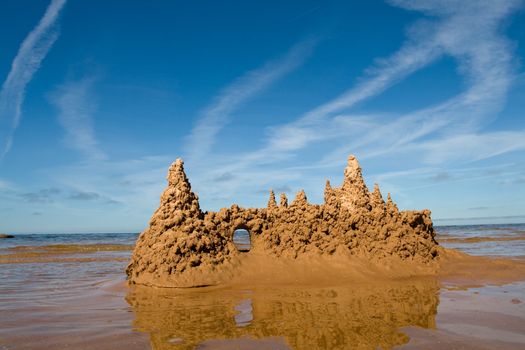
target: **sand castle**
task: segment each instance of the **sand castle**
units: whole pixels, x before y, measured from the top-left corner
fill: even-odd
[[[349,156],[342,187],[333,188],[327,180],[324,195],[324,204],[309,204],[304,190],[299,192],[289,205],[285,194],[281,194],[279,206],[272,191],[266,208],[242,208],[235,204],[228,208],[223,208],[217,212],[202,212],[197,195],[193,191],[184,171],[183,161],[179,159],[170,166],[167,178],[168,186],[162,194],[159,207],[152,216],[148,227],[138,238],[127,273],[130,283],[172,287],[185,287],[220,283],[219,274],[235,269],[244,254],[259,254],[278,259],[298,259],[305,256],[329,256],[338,253],[374,260],[393,259],[413,262],[418,265],[430,264],[438,255],[438,245],[434,238],[434,232],[429,210],[415,211],[399,211],[389,194],[385,203],[377,183],[370,193],[362,177],[361,168],[355,156]],[[233,232],[240,228],[249,230],[252,248],[249,253],[238,252],[233,242]]]

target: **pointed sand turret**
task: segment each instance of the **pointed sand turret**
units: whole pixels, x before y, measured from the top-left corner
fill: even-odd
[[[291,206],[296,207],[306,207],[308,203],[305,191],[302,189],[298,192],[297,192],[296,196],[293,201],[292,200]]]
[[[287,197],[285,193],[281,193],[280,196],[280,207],[285,208],[289,207],[288,206],[288,201]]]
[[[159,209],[163,209],[163,206],[168,206],[167,210],[171,211],[176,210],[188,211],[184,215],[197,216],[201,215],[201,212],[198,197],[191,189],[191,185],[185,173],[183,160],[180,158],[173,162],[169,168],[167,178],[168,182],[168,186],[161,196],[161,201]]]
[[[353,154],[348,157],[347,165],[344,171],[344,177],[343,184],[340,190],[341,192],[341,206],[351,211],[354,211],[360,208],[364,208],[368,209],[370,206],[369,192],[362,175],[362,171],[357,159]]]
[[[270,209],[276,209],[277,207],[277,205],[274,191],[272,190],[270,190],[269,200],[268,201],[267,208]]]
[[[381,193],[380,190],[379,186],[376,182],[374,185],[374,191],[369,194],[370,199],[370,203],[373,209],[377,208],[381,208],[381,209],[385,207],[385,203]]]

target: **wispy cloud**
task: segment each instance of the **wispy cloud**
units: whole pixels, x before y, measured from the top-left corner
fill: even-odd
[[[376,182],[381,184],[393,193],[407,201],[418,191],[432,187],[438,187],[444,184],[450,185],[454,183],[471,183],[475,181],[482,181],[489,183],[493,186],[496,184],[508,184],[515,183],[516,179],[522,174],[519,164],[513,163],[491,164],[492,165],[468,167],[461,163],[459,167],[441,166],[436,165],[399,171],[393,171],[374,174],[370,175],[372,182]],[[409,196],[407,192],[412,192]]]
[[[33,192],[29,192],[21,193],[20,196],[24,201],[32,203],[47,203],[52,202],[61,194],[61,190],[57,188],[46,188]]]
[[[52,0],[46,10],[45,14],[37,25],[28,35],[22,43],[15,58],[14,59],[10,70],[0,92],[0,160],[4,158],[12,146],[14,133],[20,122],[22,105],[24,100],[26,86],[31,80],[36,71],[38,70],[43,60],[58,37],[58,32],[55,30],[56,22],[61,10],[65,4],[67,0]]]
[[[470,207],[466,209],[469,210],[474,211],[487,210],[492,210],[497,207],[491,206],[478,206],[476,207]]]
[[[62,188],[52,187],[48,187],[37,189],[30,191],[23,191],[19,189],[10,189],[4,190],[0,189],[0,195],[3,194],[5,198],[10,198],[13,203],[20,200],[26,203],[34,204],[38,205],[54,203],[66,203],[67,201],[82,202],[95,202],[103,204],[120,204],[120,202],[109,196],[97,192],[78,190],[73,188],[65,189],[63,185]]]
[[[417,144],[409,145],[406,148],[416,148],[416,151],[422,150],[424,155],[423,160],[427,163],[442,163],[459,160],[464,161],[474,161],[494,157],[505,153],[525,150],[525,131],[507,131],[505,132],[493,132],[452,135],[442,138],[427,141],[423,141]]]
[[[427,181],[436,184],[431,177],[438,173],[448,173],[452,161],[456,169],[467,163],[525,149],[521,140],[525,138],[522,130],[486,132],[485,128],[496,118],[505,104],[508,92],[517,77],[514,45],[504,34],[502,27],[510,15],[521,5],[521,1],[496,2],[476,1],[432,1],[417,2],[392,1],[393,5],[410,10],[423,12],[425,19],[417,21],[406,32],[406,39],[399,49],[390,56],[376,60],[353,86],[338,96],[305,113],[290,123],[269,125],[262,146],[244,153],[230,154],[217,154],[206,158],[207,174],[193,177],[196,189],[205,192],[218,200],[211,201],[213,206],[235,196],[241,196],[263,186],[287,185],[296,189],[299,185],[313,192],[325,178],[316,170],[325,169],[321,174],[330,174],[326,169],[340,169],[349,153],[355,153],[362,159],[390,160],[397,155],[419,167],[430,166],[424,173]],[[358,114],[351,109],[381,94],[414,73],[446,57],[452,58],[457,64],[457,71],[464,83],[463,91],[443,101],[403,114],[390,111],[382,111],[375,106],[373,112],[367,112],[366,104]],[[235,180],[217,186],[212,177],[226,173],[235,174]],[[398,184],[387,183],[388,188],[402,194],[403,190]],[[293,166],[283,166],[283,160]],[[226,192],[230,198],[224,198]]]
[[[248,161],[257,162],[263,159],[272,160],[277,157],[281,158],[289,153],[302,149],[313,143],[331,139],[344,138],[348,137],[348,133],[353,130],[357,134],[361,134],[361,127],[366,127],[370,117],[365,115],[351,116],[344,112],[357,104],[377,95],[409,75],[433,62],[442,56],[443,50],[431,40],[421,38],[425,32],[433,32],[436,25],[418,23],[412,27],[409,38],[402,48],[388,58],[378,59],[376,64],[368,68],[365,76],[356,85],[337,97],[309,111],[296,120],[288,124],[270,127],[266,146],[244,157]]]
[[[279,185],[281,186],[277,186],[270,188],[262,188],[255,193],[262,195],[266,198],[269,194],[270,190],[273,190],[275,194],[286,193],[292,193],[293,189],[290,186],[286,185]]]
[[[101,195],[95,192],[81,192],[77,191],[69,195],[69,199],[81,201],[88,201],[97,200],[101,198]]]
[[[339,96],[311,110],[292,122],[269,127],[266,142],[261,148],[230,158],[230,164],[221,163],[222,170],[240,173],[264,163],[271,163],[295,156],[315,145],[326,148],[327,152],[313,167],[340,166],[342,160],[350,153],[357,153],[360,158],[385,157],[393,153],[406,152],[431,164],[443,163],[452,160],[469,161],[483,159],[523,148],[520,138],[523,132],[484,133],[483,128],[495,119],[505,103],[507,94],[517,75],[512,43],[504,36],[501,27],[505,19],[520,5],[520,1],[497,2],[473,1],[433,1],[418,2],[392,1],[394,5],[424,13],[428,18],[417,22],[407,30],[407,39],[400,49],[389,57],[377,60],[365,73],[356,85]],[[465,90],[445,101],[402,115],[390,113],[384,114],[350,113],[353,106],[378,95],[406,77],[445,56],[454,58],[465,83]],[[464,142],[471,142],[470,146],[463,147]]]
[[[265,63],[260,67],[244,74],[222,90],[213,100],[212,104],[203,110],[196,124],[188,138],[186,149],[189,157],[195,159],[208,153],[215,141],[215,138],[222,128],[230,122],[232,113],[250,99],[263,91],[274,83],[300,66],[310,55],[318,41],[317,39],[308,39],[295,45],[282,57],[276,60]]]
[[[80,162],[55,168],[50,168],[42,172],[42,177],[51,179],[64,188],[62,200],[59,204],[68,210],[85,210],[91,213],[96,212],[93,223],[79,222],[79,228],[83,229],[93,224],[101,224],[105,227],[114,225],[117,229],[122,230],[122,225],[128,229],[136,230],[143,227],[151,214],[158,205],[159,195],[165,186],[165,178],[167,169],[173,160],[173,155],[168,156],[150,156],[133,159],[117,160],[103,160]],[[107,213],[102,205],[111,205],[112,211]]]
[[[81,152],[91,160],[102,160],[106,158],[105,154],[99,147],[94,131],[92,118],[96,108],[95,100],[90,92],[96,78],[92,77],[87,77],[80,80],[67,82],[58,88],[51,96],[52,103],[56,106],[59,111],[58,119],[65,131],[65,141],[66,145]]]
[[[68,199],[76,201],[89,202],[99,202],[107,204],[120,204],[120,202],[109,197],[103,195],[99,193],[95,192],[74,191],[66,198]]]
[[[6,181],[7,180],[0,179],[0,190],[7,189],[11,187],[11,186],[10,182]]]
[[[213,178],[213,181],[219,183],[231,181],[235,179],[235,177],[232,173],[228,172],[227,172],[220,174]]]

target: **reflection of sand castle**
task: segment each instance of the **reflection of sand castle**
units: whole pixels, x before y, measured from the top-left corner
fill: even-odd
[[[203,341],[217,339],[228,340],[248,337],[261,340],[270,337],[283,337],[289,349],[388,349],[407,343],[409,339],[399,328],[414,326],[434,329],[437,310],[439,288],[437,282],[415,280],[411,282],[345,286],[325,288],[312,287],[308,288],[283,287],[249,291],[233,291],[229,289],[188,291],[139,287],[131,289],[126,298],[135,314],[134,328],[150,334],[151,347],[156,350],[171,349],[183,350],[199,348]],[[240,324],[236,318],[239,314],[238,305],[248,304],[250,316],[245,324]],[[221,348],[233,349],[232,345]]]
[[[201,212],[198,198],[191,190],[191,186],[184,172],[182,160],[178,159],[169,169],[167,189],[162,193],[160,205],[151,219],[149,228],[140,235],[127,270],[129,280],[133,283],[166,286],[190,286],[216,283],[212,276],[220,271],[229,269],[238,259],[240,254],[234,246],[232,238],[234,230],[241,228],[247,229],[251,236],[252,251],[263,253],[268,256],[294,259],[308,254],[325,255],[343,252],[352,256],[377,259],[390,258],[426,263],[432,261],[438,253],[429,211],[399,211],[389,196],[385,204],[377,184],[373,192],[369,192],[363,180],[360,167],[355,157],[350,155],[344,174],[344,180],[341,188],[332,188],[328,181],[325,190],[325,204],[317,205],[308,203],[304,191],[300,191],[289,206],[283,193],[278,206],[272,191],[267,208],[241,208],[234,204],[229,209],[224,208],[217,212]],[[200,275],[199,281],[192,279],[196,272]]]

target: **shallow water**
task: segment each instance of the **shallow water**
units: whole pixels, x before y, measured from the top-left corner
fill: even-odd
[[[139,330],[150,333],[153,349],[194,349],[210,340],[250,338],[254,347],[258,341],[273,338],[285,344],[287,349],[347,349],[350,345],[356,348],[373,349],[379,347],[386,349],[407,343],[409,339],[399,328],[411,326],[435,328],[435,316],[437,312],[439,287],[435,281],[415,281],[409,284],[403,283],[361,285],[318,288],[289,286],[280,288],[227,289],[175,292],[171,290],[152,290],[148,288],[135,288],[126,296],[135,314],[133,325]],[[180,339],[180,343],[174,346],[171,339]]]
[[[435,226],[436,238],[444,247],[458,249],[474,255],[507,256],[525,256],[525,224],[499,224],[497,225],[471,225],[449,226]],[[24,246],[35,247],[53,245],[98,245],[96,244],[129,246],[134,245],[139,233],[115,233],[55,234],[20,234],[11,239],[0,239],[0,254],[6,253],[9,248]],[[249,233],[245,230],[239,230],[239,235],[234,237],[234,243],[238,244],[241,249],[250,249]]]
[[[59,244],[63,245],[76,244],[112,244],[133,245],[138,236],[138,233],[86,233],[82,234],[74,233],[50,233],[46,234],[38,233],[30,233],[28,234],[17,234],[14,238],[4,239],[0,239],[0,249],[22,246],[40,246],[55,245]]]
[[[525,224],[510,224],[506,225],[475,225],[453,226],[436,226],[437,241],[446,248],[458,249],[472,255],[494,256],[517,257],[521,257],[525,256]]]
[[[244,229],[238,229],[234,231],[233,238],[233,242],[236,247],[239,251],[243,251],[245,252],[250,250],[251,248],[251,244],[250,235],[249,231],[248,231]]]
[[[124,348],[128,349],[389,349],[394,348],[435,349],[443,347],[473,349],[525,349],[525,282],[452,291],[435,279],[414,279],[407,281],[358,284],[350,283],[319,287],[282,286],[278,287],[209,288],[182,290],[126,287],[124,270],[131,254],[129,248],[138,234],[21,235],[16,238],[0,241],[0,349],[107,349]],[[525,225],[437,227],[438,238],[459,240],[446,243],[475,254],[522,256],[521,241],[460,241],[469,238],[519,237]]]

